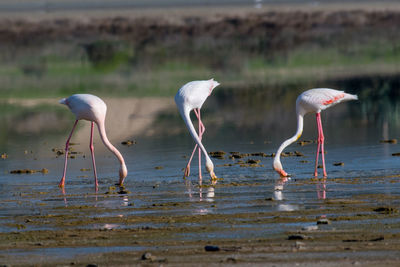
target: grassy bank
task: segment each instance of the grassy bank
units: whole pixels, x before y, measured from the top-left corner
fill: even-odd
[[[151,18],[144,20],[120,18],[93,19],[86,23],[71,19],[43,21],[29,23],[21,20],[8,20],[0,27],[3,32],[0,71],[1,90],[0,98],[21,97],[59,97],[77,93],[93,93],[105,96],[172,96],[180,86],[190,80],[214,78],[230,88],[265,87],[284,87],[290,84],[296,84],[300,87],[312,87],[323,86],[327,80],[344,77],[400,73],[400,44],[400,31],[395,26],[400,19],[400,12],[370,11],[345,11],[305,12],[272,12],[241,17],[226,16],[212,22],[200,17],[185,18],[185,23],[167,22],[163,25]]]

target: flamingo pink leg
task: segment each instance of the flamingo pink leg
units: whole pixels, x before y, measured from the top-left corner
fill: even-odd
[[[193,109],[197,118],[198,118],[199,122],[199,139],[202,140],[202,136],[205,130],[205,128],[203,124],[200,119],[200,109],[196,110],[197,109]],[[195,152],[198,147],[197,143],[194,148],[190,158],[184,172],[184,177],[188,177],[190,174],[190,165],[193,158]],[[199,167],[201,167],[200,157],[201,155],[201,151],[199,147]],[[201,180],[201,168],[199,168],[199,174]]]
[[[65,180],[66,174],[67,164],[68,156],[69,146],[70,140],[77,124],[78,122],[78,120],[76,120],[74,124],[70,134],[66,142],[65,151],[65,160],[63,174],[62,178],[59,184],[59,187],[63,188],[65,184]]]
[[[322,126],[321,117],[320,113],[316,113],[317,126],[318,130],[317,150],[316,157],[315,169],[314,176],[318,176],[317,170],[318,166],[318,162],[320,151],[321,149],[321,153],[323,168],[323,174],[325,178],[327,175],[325,166],[324,151],[324,136]]]
[[[197,116],[198,120],[198,125],[199,137],[200,141],[202,140],[202,136],[204,132],[203,132],[201,119],[200,118],[200,109],[198,109],[198,113],[195,112]],[[201,150],[202,149],[198,148],[198,154],[199,166],[199,178],[200,184],[202,180],[201,165]]]
[[[96,192],[98,189],[98,183],[96,167],[95,160],[94,151],[93,140],[94,122],[91,122],[91,128],[90,145],[91,157],[92,159],[93,167],[95,182],[95,186]]]

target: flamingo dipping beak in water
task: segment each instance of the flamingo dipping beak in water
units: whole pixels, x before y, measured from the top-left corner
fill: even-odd
[[[123,185],[124,180],[128,172],[124,159],[121,154],[108,140],[105,129],[105,120],[107,107],[103,100],[96,96],[89,94],[76,94],[66,98],[62,98],[59,102],[68,106],[68,107],[76,117],[76,119],[71,132],[66,142],[65,151],[65,159],[63,175],[59,184],[59,187],[64,188],[66,174],[69,144],[72,135],[79,120],[86,120],[91,121],[90,150],[92,159],[96,192],[98,187],[98,183],[96,167],[94,154],[93,137],[94,125],[96,122],[101,139],[106,147],[116,156],[120,164],[119,173],[119,185]]]
[[[213,79],[210,80],[194,81],[188,83],[182,86],[178,91],[175,97],[175,102],[185,123],[188,128],[190,133],[196,144],[184,172],[184,177],[188,177],[190,174],[190,165],[196,149],[198,148],[199,168],[199,182],[201,183],[202,179],[201,170],[201,152],[203,152],[206,160],[206,169],[210,176],[213,183],[215,183],[217,178],[214,172],[214,165],[202,143],[202,137],[205,131],[205,127],[201,119],[200,110],[203,104],[210,94],[212,93],[213,89],[219,85],[219,83]],[[198,129],[199,133],[197,134],[190,118],[190,111],[193,110],[198,120]]]
[[[299,139],[301,137],[303,129],[303,117],[308,113],[316,113],[317,126],[318,130],[317,151],[316,156],[314,176],[318,176],[318,171],[317,173],[319,154],[321,153],[323,168],[323,174],[325,178],[327,175],[325,166],[324,149],[324,137],[321,120],[320,112],[343,101],[356,100],[358,99],[357,95],[350,94],[337,90],[325,88],[317,88],[308,90],[299,95],[296,101],[297,125],[297,129],[295,135],[283,142],[276,152],[273,163],[273,168],[282,176],[288,176],[288,174],[284,171],[280,160],[280,156],[283,150],[288,146]]]

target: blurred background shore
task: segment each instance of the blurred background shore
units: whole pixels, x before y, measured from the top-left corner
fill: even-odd
[[[45,132],[65,133],[69,129],[73,116],[57,100],[75,93],[91,93],[107,99],[110,115],[107,123],[113,125],[110,135],[115,138],[138,136],[185,135],[186,131],[174,106],[173,95],[187,81],[214,78],[221,83],[205,105],[205,119],[210,131],[209,136],[225,136],[230,132],[240,136],[248,136],[255,132],[274,141],[292,132],[286,125],[294,124],[294,103],[298,94],[306,89],[317,87],[329,87],[360,95],[359,105],[339,107],[330,113],[330,117],[353,117],[342,123],[363,129],[354,135],[369,138],[390,138],[400,127],[399,110],[400,38],[400,4],[396,1],[248,1],[241,0],[211,1],[135,1],[66,1],[62,0],[44,1],[21,0],[0,2],[0,96],[3,112],[0,119],[7,130],[2,132],[3,142],[21,135],[41,135]],[[115,127],[118,121],[131,127]],[[123,105],[113,98],[125,98]],[[379,131],[364,130],[372,128]]]

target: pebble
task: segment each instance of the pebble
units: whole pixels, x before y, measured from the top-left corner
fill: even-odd
[[[220,249],[218,246],[208,245],[204,247],[205,251],[219,251]]]
[[[146,252],[142,255],[141,259],[144,260],[150,260],[152,261],[156,259],[155,255],[154,257],[150,252]]]
[[[127,141],[122,141],[121,144],[123,145],[130,146],[136,144],[137,144],[137,142],[133,140],[125,140]]]
[[[302,240],[306,239],[306,236],[301,234],[293,234],[295,235],[290,235],[288,236],[288,240]]]
[[[397,144],[397,139],[388,139],[386,140],[381,140],[380,143],[386,143],[393,144]]]
[[[317,222],[317,224],[330,224],[331,222],[326,218],[319,218]]]
[[[49,172],[48,169],[44,168],[41,170],[26,169],[22,169],[14,170],[10,171],[11,174],[30,174],[40,172],[44,174],[47,174]]]
[[[392,207],[379,207],[374,209],[373,210],[373,211],[383,214],[391,214],[396,213],[399,211],[396,208]]]
[[[336,162],[338,163],[333,163],[334,166],[344,166],[344,163],[342,162]]]
[[[318,230],[318,226],[316,225],[309,225],[311,226],[306,226],[302,228],[302,230],[307,231],[313,231]]]

